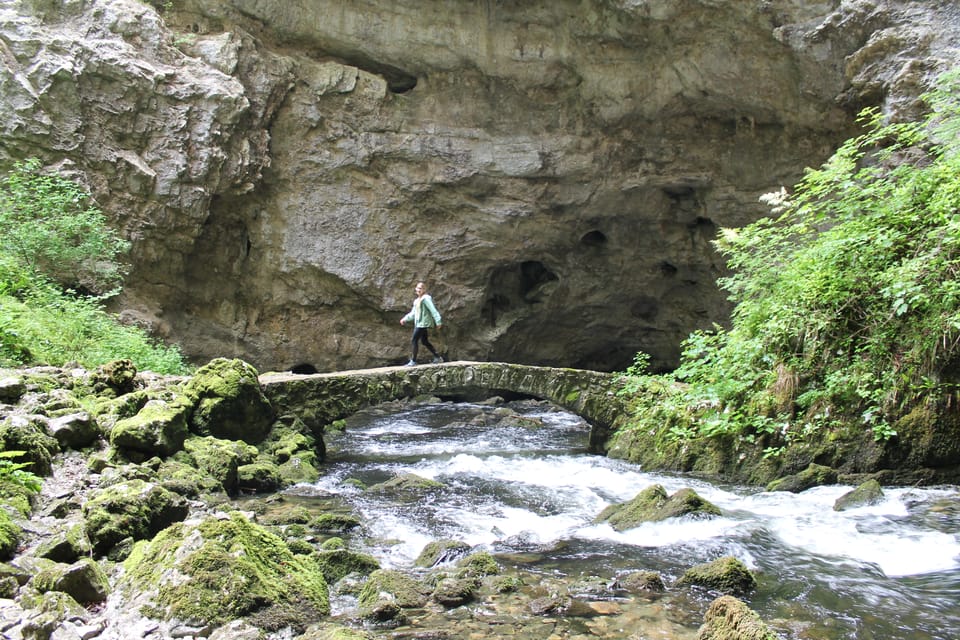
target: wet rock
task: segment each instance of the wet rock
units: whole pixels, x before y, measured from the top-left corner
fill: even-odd
[[[821,465],[811,463],[805,470],[799,473],[775,480],[767,485],[766,491],[785,491],[799,493],[812,487],[833,484],[837,482],[837,473],[834,469]]]
[[[94,493],[83,507],[86,533],[94,547],[95,553],[106,553],[112,547],[126,538],[138,540],[150,537],[166,527],[186,517],[189,507],[182,497],[156,484],[140,480],[131,480],[116,484]]]
[[[746,604],[734,597],[727,595],[716,599],[712,602],[705,615],[703,624],[698,631],[697,640],[778,640],[778,636],[761,620],[758,614],[749,608]]]
[[[190,428],[195,434],[231,440],[241,440],[254,445],[265,439],[275,418],[273,408],[261,390],[257,371],[252,365],[237,359],[216,358],[196,371],[185,386],[186,392],[196,398],[196,407],[190,418]]]
[[[499,574],[502,570],[500,566],[491,554],[485,551],[481,551],[471,554],[459,561],[457,564],[456,576],[466,578],[481,579],[487,576]]]
[[[442,487],[442,483],[410,473],[404,473],[384,482],[367,487],[366,492],[377,493],[391,493],[408,500],[418,499],[425,494]]]
[[[572,599],[567,595],[554,594],[554,595],[539,597],[530,601],[528,608],[533,615],[544,616],[560,615],[569,610],[573,603]]]
[[[414,566],[429,568],[442,564],[454,562],[468,555],[471,548],[469,544],[456,540],[439,540],[428,543],[421,552],[414,562]]]
[[[842,511],[859,507],[875,505],[883,501],[884,497],[884,493],[878,481],[872,479],[863,483],[853,490],[845,494],[836,500],[833,507],[834,511]]]
[[[665,585],[659,573],[651,571],[633,571],[618,576],[616,582],[616,586],[631,593],[660,593],[665,591]]]
[[[341,535],[360,527],[362,523],[358,517],[349,514],[323,513],[309,520],[308,525],[310,529],[318,533]]]
[[[450,577],[445,577],[438,581],[431,596],[434,601],[447,608],[451,608],[463,605],[474,599],[477,588],[477,581],[470,579],[465,579]]]
[[[596,517],[595,522],[607,522],[617,531],[623,531],[637,526],[645,522],[655,522],[687,515],[694,515],[707,517],[720,515],[720,509],[701,497],[692,489],[686,487],[669,496],[661,485],[654,485],[642,491],[630,501],[609,506]]]
[[[361,612],[374,611],[385,598],[402,608],[419,608],[424,606],[432,590],[422,582],[400,571],[380,569],[371,573],[367,582],[362,589],[358,599]]]
[[[328,584],[333,584],[349,575],[368,575],[380,569],[380,564],[375,558],[367,554],[357,552],[344,548],[333,549],[325,547],[316,552],[315,558]]]
[[[676,583],[677,586],[696,585],[728,595],[743,595],[756,587],[756,579],[746,566],[739,560],[731,556],[727,556],[710,562],[697,565],[687,570]]]

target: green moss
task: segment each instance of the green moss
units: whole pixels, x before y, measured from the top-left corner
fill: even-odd
[[[708,563],[697,565],[687,570],[676,583],[677,586],[696,585],[721,592],[730,595],[739,595],[747,592],[756,587],[756,581],[753,575],[743,563],[734,557],[727,556]]]
[[[421,582],[401,572],[393,570],[376,570],[371,574],[361,590],[358,600],[361,611],[374,609],[380,601],[383,593],[390,594],[392,601],[401,608],[416,608],[424,606],[427,601],[427,597],[431,590]]]
[[[379,562],[371,556],[343,548],[339,549],[324,549],[317,553],[316,560],[321,567],[325,578],[331,584],[350,574],[368,575],[380,568]]]
[[[299,607],[302,614],[315,619],[330,612],[327,588],[321,569],[312,557],[294,554],[282,539],[236,512],[227,519],[208,519],[197,525],[178,524],[163,531],[151,541],[138,543],[124,565],[127,572],[123,586],[129,591],[157,590],[155,613],[162,613],[163,618],[173,617],[215,625],[284,605]],[[190,579],[186,580],[174,578],[176,571]]]
[[[458,570],[455,575],[459,578],[473,578],[478,579],[500,573],[501,568],[491,554],[485,551],[482,551],[471,554],[457,563]]]
[[[14,555],[20,543],[22,535],[22,531],[20,527],[14,523],[5,509],[0,508],[0,560],[8,560]]]
[[[187,516],[188,506],[183,498],[156,484],[136,479],[112,485],[94,495],[83,507],[85,530],[97,553],[104,553],[127,537],[137,540],[149,537],[172,523]]]
[[[242,360],[218,358],[197,370],[184,389],[197,400],[196,408],[191,417],[191,430],[200,435],[207,435],[230,440],[242,440],[251,444],[258,444],[267,436],[275,416],[273,408],[261,390],[256,369]]]

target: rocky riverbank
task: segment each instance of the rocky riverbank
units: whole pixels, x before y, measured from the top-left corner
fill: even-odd
[[[484,550],[450,539],[430,543],[410,570],[383,569],[375,559],[353,548],[365,523],[334,500],[302,502],[296,495],[322,472],[323,436],[289,415],[278,415],[258,387],[256,370],[241,361],[219,359],[186,378],[164,378],[136,372],[129,362],[115,362],[96,370],[43,368],[7,371],[0,375],[0,445],[42,479],[41,491],[33,493],[21,473],[0,470],[0,560],[0,630],[6,638],[78,639],[109,638],[356,638],[380,636],[451,638],[493,634],[540,638],[546,628],[556,637],[575,637],[590,626],[592,635],[623,637],[616,629],[649,615],[649,607],[667,606],[673,617],[704,620],[699,638],[765,638],[772,633],[736,596],[748,597],[755,578],[733,557],[693,568],[675,581],[641,569],[608,579],[597,576],[544,576],[516,569]],[[717,509],[688,490],[668,497],[661,487],[654,487],[598,516],[626,529],[644,520],[694,513],[708,517]],[[403,477],[366,490],[404,492],[416,499],[431,488],[422,478]],[[499,420],[515,421],[521,418],[506,406],[495,412]],[[345,598],[356,604],[348,610],[330,604]]]

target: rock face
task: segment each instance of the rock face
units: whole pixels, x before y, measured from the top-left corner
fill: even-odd
[[[680,342],[691,330],[724,321],[730,307],[714,283],[724,266],[709,244],[719,226],[739,226],[765,214],[757,195],[795,181],[805,166],[817,165],[853,130],[858,109],[878,104],[893,116],[910,115],[934,72],[955,62],[960,17],[954,3],[885,0],[729,2],[710,0],[558,0],[517,3],[449,1],[433,12],[417,0],[222,1],[14,0],[0,6],[0,165],[31,155],[85,183],[132,244],[130,277],[116,310],[181,345],[198,362],[218,356],[242,357],[262,371],[309,364],[321,370],[379,365],[405,360],[409,335],[396,321],[410,308],[415,281],[426,280],[446,322],[441,347],[454,357],[606,369],[622,368],[642,349],[661,370],[677,363]]]

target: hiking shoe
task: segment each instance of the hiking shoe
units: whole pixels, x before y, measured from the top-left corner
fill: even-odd
[[[443,357],[438,355],[433,358],[432,363],[435,364],[443,363],[444,361]]]
[[[403,366],[411,367],[416,365],[417,364],[416,361],[412,360],[410,360]]]

